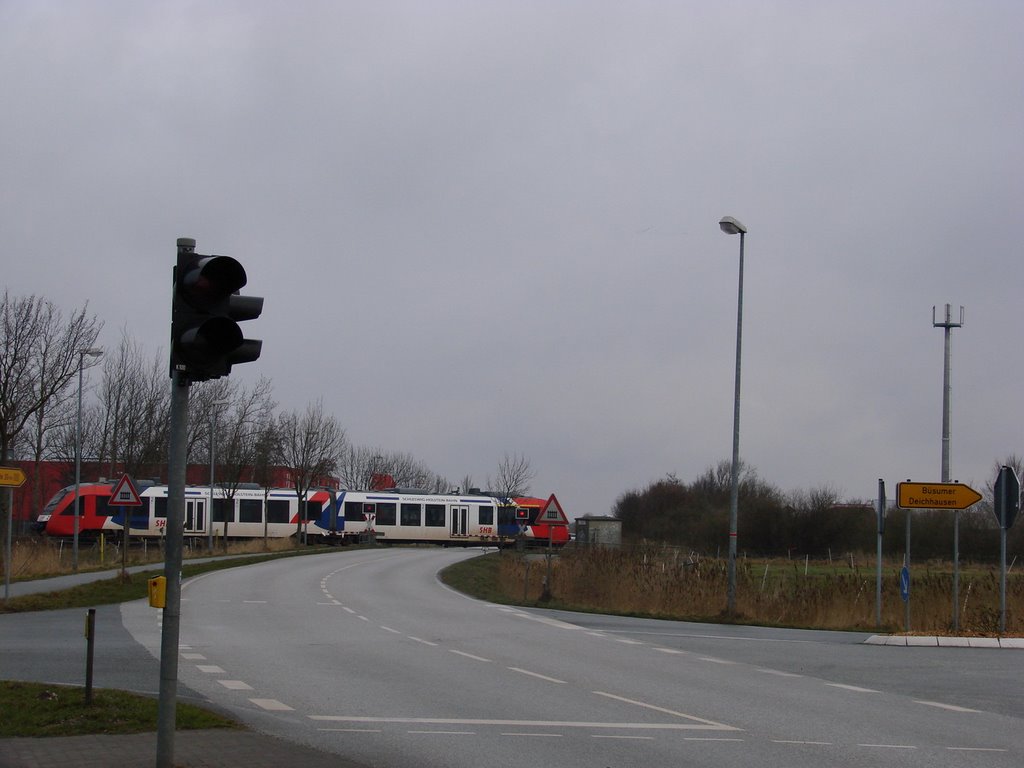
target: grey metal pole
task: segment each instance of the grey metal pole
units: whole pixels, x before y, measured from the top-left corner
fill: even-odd
[[[878,507],[877,530],[876,577],[876,628],[881,628],[882,596],[882,575],[883,539],[886,498],[884,479],[878,479]]]
[[[942,430],[941,482],[946,483],[951,481],[950,462],[950,451],[951,375],[951,329],[963,326],[964,309],[961,305],[959,322],[952,322],[951,305],[946,303],[943,322],[935,322],[935,309],[933,305],[933,327],[942,327],[944,331],[943,403]],[[953,631],[959,631],[959,510],[954,510],[953,595]]]
[[[738,527],[739,454],[741,377],[742,321],[745,231],[740,231],[740,244],[737,313],[736,353],[735,372],[734,407],[730,501],[727,612],[731,615],[735,613],[736,603],[736,570]]]
[[[213,530],[214,484],[214,439],[216,419],[216,407],[211,410],[209,439],[210,443],[209,453],[210,465],[210,469],[209,480],[210,484],[209,505],[206,517],[206,522],[208,530],[207,541],[207,547],[208,553],[212,554],[213,550]]]
[[[79,562],[80,498],[81,468],[81,440],[82,394],[84,351],[79,351],[78,391],[77,396],[77,414],[75,440],[75,487],[73,533],[73,546],[72,567],[74,572],[78,572]]]
[[[173,768],[180,623],[181,574],[185,497],[188,410],[190,382],[175,370],[172,375],[170,412],[169,419],[168,496],[165,563],[166,597],[162,624],[156,767],[161,768]],[[195,250],[195,240],[180,237],[177,242],[179,252]]]

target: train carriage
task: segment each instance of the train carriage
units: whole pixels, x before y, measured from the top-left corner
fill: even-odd
[[[188,486],[185,490],[184,533],[185,537],[284,538],[302,530],[310,542],[350,543],[370,536],[383,543],[432,543],[454,545],[500,545],[520,539],[542,543],[564,544],[568,537],[564,528],[535,524],[541,500],[522,498],[513,502],[482,494],[434,494],[418,490],[344,491],[316,488],[307,492],[303,510],[294,489],[265,489],[251,485],[237,489],[231,497],[220,487],[213,488],[212,511],[210,487]],[[165,535],[167,523],[167,486],[138,482],[141,507],[125,507],[110,504],[113,483],[81,483],[79,537],[85,540],[95,539],[102,533],[121,537],[127,523],[131,536],[158,537]],[[70,538],[74,531],[74,485],[57,492],[37,519],[37,529],[49,536]]]

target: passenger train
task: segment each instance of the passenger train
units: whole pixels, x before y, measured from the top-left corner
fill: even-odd
[[[283,538],[295,535],[301,524],[308,541],[346,544],[370,537],[385,543],[426,543],[501,546],[520,538],[537,543],[563,545],[568,539],[568,528],[535,523],[542,501],[528,497],[504,503],[494,496],[478,494],[433,494],[407,488],[363,492],[315,488],[307,492],[303,511],[294,489],[265,489],[251,485],[237,489],[231,499],[222,488],[214,487],[212,515],[208,514],[211,500],[210,487],[188,486],[185,490],[184,533],[186,537]],[[79,537],[89,541],[104,533],[122,536],[127,522],[131,536],[162,537],[167,525],[167,486],[137,482],[141,507],[116,506],[109,503],[114,484],[103,482],[81,483]],[[72,537],[74,532],[74,486],[68,486],[54,495],[37,519],[36,529],[50,537]]]

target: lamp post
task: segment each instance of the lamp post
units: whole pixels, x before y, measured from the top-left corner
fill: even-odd
[[[78,571],[80,512],[81,457],[82,402],[84,356],[99,357],[104,353],[100,348],[89,348],[79,351],[79,359],[76,430],[75,437],[75,488],[73,534],[73,561],[72,565],[74,573]]]
[[[213,401],[211,404],[210,427],[209,438],[210,472],[209,477],[210,486],[209,507],[207,515],[208,538],[208,552],[213,553],[213,532],[214,484],[215,431],[217,414],[219,406],[229,405],[231,401],[227,399]]]
[[[742,326],[744,251],[746,227],[733,217],[725,216],[718,222],[723,233],[740,235],[737,317],[735,378],[730,504],[728,574],[727,611],[729,615],[735,614],[736,592],[736,568],[738,528],[739,441]]]

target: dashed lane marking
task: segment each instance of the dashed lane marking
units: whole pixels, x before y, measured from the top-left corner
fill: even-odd
[[[509,666],[508,669],[519,673],[549,682],[562,685],[567,684],[566,681],[524,669],[516,667]]]
[[[868,693],[879,693],[879,691],[872,689],[851,685],[835,683],[826,683],[827,686],[841,689],[855,692]]]
[[[454,649],[449,649],[451,653],[473,660],[485,663],[492,663],[492,660],[486,658],[462,651]]]
[[[950,711],[964,713],[980,713],[980,710],[937,702],[922,700],[914,700],[915,703],[938,708]]]
[[[197,665],[197,669],[202,672],[208,674],[226,674],[225,670],[219,666],[213,665]]]
[[[250,698],[249,701],[260,708],[270,711],[294,711],[293,708],[275,699]]]
[[[230,690],[253,690],[252,686],[249,685],[243,681],[237,680],[230,680],[223,679],[216,681],[226,688]]]

